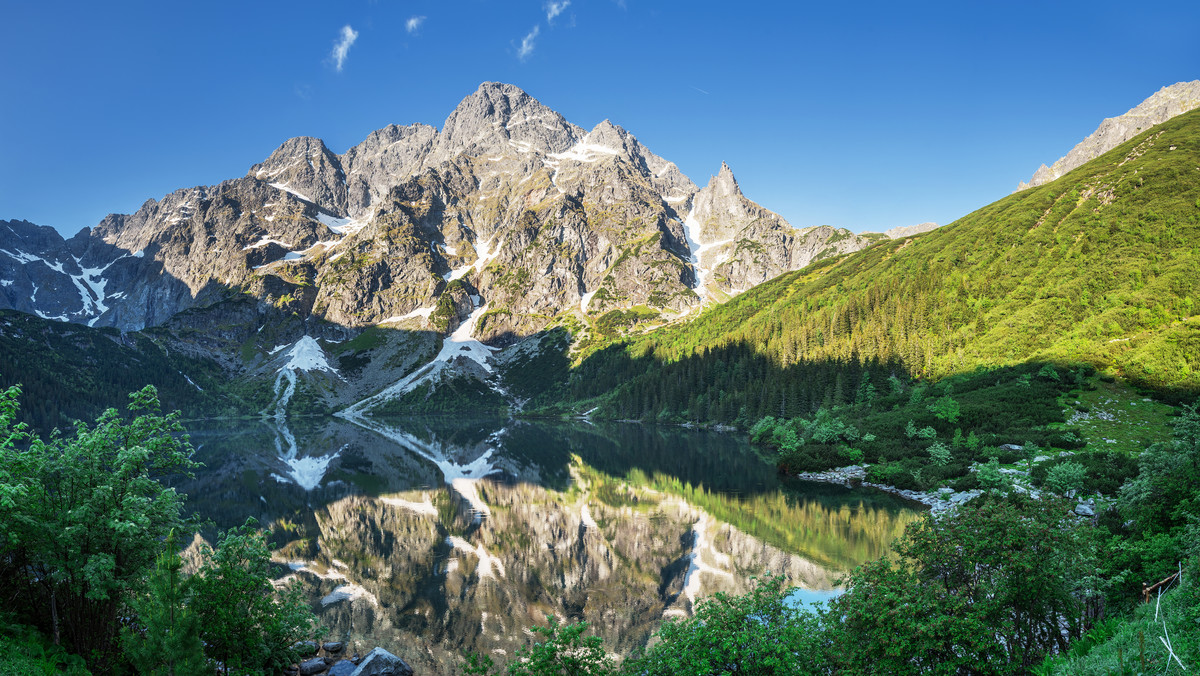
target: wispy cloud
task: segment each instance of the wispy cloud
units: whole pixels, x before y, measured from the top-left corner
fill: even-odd
[[[423,23],[427,17],[425,16],[414,16],[405,21],[405,28],[408,34],[415,34]]]
[[[344,25],[341,30],[339,38],[335,44],[330,56],[333,61],[337,71],[341,72],[349,50],[356,40],[358,36],[358,32],[353,29],[350,25]]]
[[[540,25],[535,25],[531,31],[524,37],[518,50],[517,54],[518,60],[525,61],[531,55],[535,48],[535,40],[539,34],[540,30]]]
[[[552,0],[544,5],[544,8],[546,12],[547,21],[552,24],[555,18],[558,16],[570,6],[572,0],[563,0],[559,2],[556,2]]]
[[[693,85],[689,85],[692,89],[696,90],[696,91],[706,95],[710,94],[710,92],[700,88]]]

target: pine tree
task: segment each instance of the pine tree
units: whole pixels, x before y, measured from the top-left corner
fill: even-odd
[[[145,586],[145,592],[131,600],[130,604],[137,616],[139,628],[126,627],[122,633],[125,654],[140,674],[159,676],[188,676],[212,673],[205,660],[200,636],[199,617],[191,611],[192,581],[182,575],[183,559],[178,555],[175,532],[171,531],[163,551],[157,558],[155,567]]]

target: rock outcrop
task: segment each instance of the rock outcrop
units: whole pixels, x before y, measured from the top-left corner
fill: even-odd
[[[1121,144],[1153,126],[1200,107],[1200,79],[1189,82],[1181,82],[1164,87],[1141,103],[1120,116],[1105,119],[1093,133],[1079,143],[1067,154],[1048,167],[1043,163],[1028,182],[1019,183],[1017,191],[1040,185],[1052,181]]]
[[[693,199],[691,209],[685,220],[691,262],[694,268],[696,292],[706,299],[721,300],[788,271],[799,269],[820,258],[859,250],[869,245],[870,240],[847,230],[825,226],[796,229],[779,215],[764,208],[744,196],[729,166],[723,162],[720,170]]]

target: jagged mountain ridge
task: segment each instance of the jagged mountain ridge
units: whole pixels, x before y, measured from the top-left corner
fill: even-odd
[[[489,314],[479,324],[479,337],[504,342],[535,332],[565,310],[586,316],[643,305],[668,314],[684,313],[700,305],[698,277],[683,219],[695,199],[736,204],[720,212],[757,217],[715,224],[727,233],[744,225],[733,245],[741,254],[722,255],[719,290],[726,294],[809,262],[804,246],[818,253],[834,229],[794,233],[785,221],[734,192],[711,195],[715,185],[700,191],[674,164],[650,152],[628,132],[606,120],[587,132],[514,86],[486,82],[451,113],[441,131],[422,124],[385,127],[339,156],[314,137],[290,138],[245,176],[212,186],[180,190],[144,204],[134,215],[113,215],[58,248],[110,250],[109,260],[75,263],[94,271],[117,259],[130,269],[117,278],[95,274],[90,292],[64,277],[58,279],[59,297],[53,307],[39,307],[31,287],[42,270],[0,289],[0,303],[46,316],[129,330],[162,323],[176,313],[240,290],[282,308],[349,326],[365,326],[433,307],[454,279],[460,279],[487,304]],[[77,278],[83,275],[48,245],[38,249],[50,273],[58,262]],[[1,264],[11,269],[29,262],[26,249],[14,245]],[[838,252],[866,243],[843,230]],[[38,288],[53,286],[47,277]]]
[[[506,388],[507,351],[558,323],[587,328],[615,310],[621,326],[676,318],[819,258],[863,248],[883,235],[862,236],[826,226],[799,230],[744,196],[727,164],[702,189],[624,129],[605,119],[587,132],[511,84],[484,83],[449,115],[441,131],[422,124],[383,127],[340,156],[315,137],[290,138],[242,177],[171,193],[129,214],[113,214],[67,241],[52,230],[17,221],[0,230],[0,304],[51,319],[133,331],[151,328],[165,349],[220,366],[237,391],[235,398],[265,414],[342,410],[354,416],[395,400],[420,399],[445,386],[492,392],[476,403],[520,405],[523,398]],[[388,330],[356,339],[376,325]],[[535,353],[544,343],[527,341]],[[297,351],[313,358],[289,359]]]
[[[1015,191],[1020,191],[1052,181],[1089,161],[1094,159],[1152,127],[1200,106],[1200,79],[1189,82],[1181,82],[1164,87],[1141,103],[1120,116],[1105,119],[1094,132],[1077,144],[1072,150],[1049,167],[1043,163],[1027,183],[1022,181]]]

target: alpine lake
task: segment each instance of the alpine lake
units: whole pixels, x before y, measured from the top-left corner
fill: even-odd
[[[240,525],[250,516],[270,531],[282,581],[300,581],[326,631],[325,640],[351,640],[362,654],[378,645],[402,657],[421,674],[458,674],[465,651],[486,654],[503,664],[532,639],[529,627],[552,615],[565,622],[587,621],[609,650],[624,655],[640,647],[665,618],[690,616],[694,603],[712,592],[745,593],[758,575],[782,575],[797,588],[795,602],[818,601],[837,594],[839,579],[859,563],[880,558],[920,508],[883,492],[787,479],[749,445],[745,435],[630,423],[550,422],[457,416],[441,417],[211,421],[190,425],[191,440],[204,467],[175,487],[188,495],[187,510],[208,522],[200,534],[212,543],[216,530]]]

